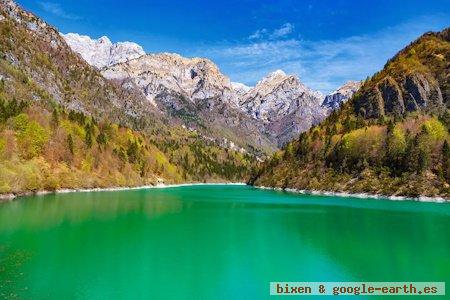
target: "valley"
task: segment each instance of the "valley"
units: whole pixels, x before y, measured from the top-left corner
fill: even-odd
[[[2,0],[0,26],[0,165],[3,171],[0,175],[0,194],[11,194],[70,188],[87,188],[133,186],[163,183],[202,182],[241,182],[274,187],[320,190],[380,193],[388,195],[427,196],[448,196],[448,190],[448,96],[448,60],[449,52],[448,29],[438,33],[428,33],[403,50],[388,62],[383,70],[364,81],[348,81],[328,96],[309,88],[296,76],[277,69],[252,86],[232,81],[208,58],[190,58],[172,53],[146,53],[141,46],[133,42],[113,42],[106,36],[96,39],[75,33],[63,34],[40,18],[24,10],[12,0]]]

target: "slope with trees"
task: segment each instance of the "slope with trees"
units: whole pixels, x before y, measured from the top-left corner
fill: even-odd
[[[339,110],[332,113],[325,121],[302,134],[261,166],[250,182],[256,185],[302,189],[373,193],[389,195],[426,196],[450,197],[450,165],[449,136],[448,132],[450,124],[449,102],[450,94],[450,28],[436,33],[427,33],[412,43],[387,62],[384,69],[365,81],[359,91]]]
[[[210,181],[241,181],[248,177],[254,159],[252,155],[223,147],[215,140],[184,128],[152,107],[142,95],[125,89],[106,79],[94,68],[88,65],[78,54],[74,53],[61,37],[58,31],[34,15],[25,11],[12,0],[0,0],[0,193],[16,193],[63,188],[80,188],[143,185],[163,181],[168,183]]]

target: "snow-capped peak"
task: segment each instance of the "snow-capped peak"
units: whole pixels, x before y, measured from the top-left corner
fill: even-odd
[[[108,37],[103,36],[98,39],[93,39],[88,36],[73,33],[64,34],[60,33],[70,47],[76,52],[80,54],[85,61],[99,69],[123,62],[145,55],[145,52],[141,46],[135,43],[129,42],[112,43]]]

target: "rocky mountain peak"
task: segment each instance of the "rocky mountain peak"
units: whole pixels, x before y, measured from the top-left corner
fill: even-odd
[[[258,82],[256,86],[240,97],[240,108],[254,118],[261,121],[265,126],[270,135],[277,140],[278,144],[282,145],[303,131],[322,120],[326,116],[326,112],[321,106],[323,97],[321,93],[310,89],[300,81],[299,77],[292,75],[288,75],[280,70],[271,73],[262,80]]]
[[[256,89],[260,90],[265,88],[263,87],[267,87],[272,88],[280,84],[284,81],[288,79],[293,79],[293,80],[297,79],[295,77],[291,75],[287,75],[284,71],[280,70],[276,70],[276,71],[270,73],[261,80],[256,83],[255,89]]]
[[[366,118],[376,118],[393,115],[405,115],[414,111],[439,114],[449,108],[450,93],[448,81],[448,62],[450,55],[450,29],[448,28],[440,32],[428,32],[397,53],[393,58],[388,61],[384,68],[366,81],[361,88],[358,97],[353,104],[356,112]]]
[[[103,36],[98,39],[93,39],[88,36],[76,34],[77,33],[69,33],[67,34],[61,34],[61,35],[72,49],[74,51],[81,55],[82,58],[91,65],[99,69],[105,68],[106,67],[145,55],[145,52],[141,46],[135,43],[129,42],[124,42],[112,43],[108,37]]]
[[[361,87],[361,82],[359,81],[349,81],[332,93],[326,96],[324,100],[322,105],[327,108],[329,109],[333,109],[333,110],[338,108],[345,102],[352,97],[355,92]]]
[[[281,80],[282,80],[289,76],[282,70],[279,69],[270,73],[259,82],[260,83],[262,83],[266,81]]]
[[[215,119],[225,122],[225,117],[230,111],[237,110],[233,114],[242,118],[246,118],[264,128],[265,132],[280,145],[285,143],[324,118],[329,111],[322,106],[324,97],[320,92],[312,90],[302,83],[298,77],[279,70],[272,72],[257,83],[255,87],[249,87],[241,83],[232,83],[228,77],[221,73],[217,65],[207,58],[189,58],[173,53],[144,54],[141,47],[133,43],[121,43],[113,44],[106,36],[93,41],[90,37],[74,34],[63,35],[70,46],[88,62],[101,69],[102,75],[108,79],[116,81],[124,87],[140,91],[152,105],[161,110],[177,115],[188,112],[192,115],[218,110],[223,115],[214,115]],[[348,83],[335,92],[345,98],[353,88],[354,83]]]
[[[252,89],[252,87],[250,87],[242,83],[236,82],[231,82],[231,85],[235,93],[240,97],[244,96],[244,95]]]
[[[238,101],[229,79],[221,73],[219,69],[214,63],[207,59],[201,58],[189,58],[183,57],[177,54],[167,53],[162,53],[158,54],[149,54],[104,68],[102,72],[105,77],[110,79],[123,80],[130,79],[144,92],[146,96],[152,103],[156,105],[155,98],[164,102],[171,101],[167,95],[171,95],[176,94],[194,103],[208,99],[216,98],[236,106]],[[174,103],[166,103],[172,105]]]

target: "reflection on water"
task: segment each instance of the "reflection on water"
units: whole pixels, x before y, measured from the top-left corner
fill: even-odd
[[[258,190],[240,186],[202,186],[157,190],[49,195],[40,197],[31,197],[0,206],[0,280],[4,283],[0,288],[0,296],[15,294],[20,298],[47,299],[103,299],[107,298],[136,299],[231,299],[268,298],[270,281],[444,281],[450,277],[450,234],[450,206],[443,204],[383,201],[332,197],[303,196],[278,192]]]
[[[64,222],[75,223],[84,221],[88,219],[97,219],[101,220],[114,219],[120,215],[129,214],[141,214],[145,215],[149,218],[155,218],[161,215],[179,212],[182,208],[183,204],[180,197],[176,195],[167,194],[130,192],[94,192],[92,193],[77,193],[59,194],[24,198],[4,205],[0,207],[0,227],[2,231],[10,230],[13,231],[19,228],[26,228],[35,229],[55,226]]]

